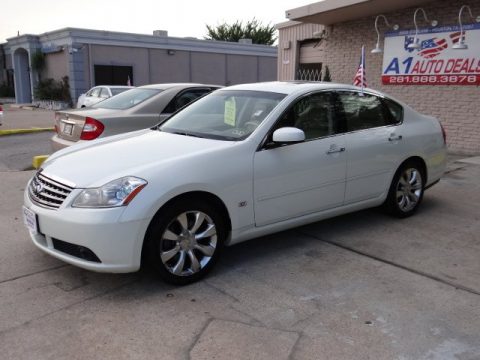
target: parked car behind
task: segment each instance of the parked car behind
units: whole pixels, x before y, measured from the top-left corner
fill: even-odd
[[[95,104],[132,88],[134,86],[118,86],[105,85],[101,86],[97,86],[92,88],[85,93],[80,95],[77,102],[77,108],[89,107]]]
[[[187,83],[171,83],[165,84],[147,85],[131,89],[113,97],[96,104],[89,108],[60,111],[55,113],[55,124],[56,134],[52,138],[52,147],[56,150],[81,142],[126,132],[147,128],[155,125],[192,101],[220,87],[219,86]]]
[[[211,93],[170,117],[160,126],[107,138],[65,149],[52,155],[27,185],[24,197],[25,220],[34,244],[47,253],[68,263],[95,271],[118,272],[136,271],[144,260],[148,260],[166,281],[182,284],[198,280],[210,270],[221,254],[222,247],[264,235],[327,218],[383,204],[394,216],[405,217],[414,214],[421,204],[425,189],[435,184],[444,173],[446,158],[445,134],[438,120],[419,113],[408,106],[377,91],[330,83],[280,83],[275,82],[231,86]]]

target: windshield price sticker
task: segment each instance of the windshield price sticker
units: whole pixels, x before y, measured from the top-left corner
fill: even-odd
[[[236,122],[236,105],[235,98],[231,97],[225,101],[224,122],[224,123],[233,127],[235,126]]]

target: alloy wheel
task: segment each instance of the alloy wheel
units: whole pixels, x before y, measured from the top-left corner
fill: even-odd
[[[414,168],[406,168],[402,173],[397,184],[396,193],[396,197],[398,208],[405,213],[411,211],[417,205],[421,198],[423,190],[423,181],[422,176],[419,170]]]
[[[190,276],[197,273],[207,266],[215,252],[217,245],[217,230],[215,224],[209,215],[201,211],[188,211],[180,214],[173,219],[166,228],[161,237],[159,250],[161,260],[166,269],[171,273],[178,276]]]

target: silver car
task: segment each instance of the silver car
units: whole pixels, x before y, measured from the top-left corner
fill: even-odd
[[[52,146],[55,151],[77,143],[126,132],[152,127],[192,101],[220,87],[216,85],[210,85],[186,83],[172,83],[170,84],[160,84],[141,86],[127,91],[96,104],[89,108],[61,111],[55,112],[55,128],[56,134],[52,138]]]

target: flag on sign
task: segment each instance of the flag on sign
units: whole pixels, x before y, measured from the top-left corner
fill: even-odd
[[[131,86],[131,81],[129,76],[128,74],[127,81],[127,86]]]
[[[366,47],[362,46],[362,51],[361,56],[360,63],[354,78],[353,83],[354,86],[358,86],[362,88],[362,89],[366,87],[367,87],[366,77],[365,64],[365,48]]]

